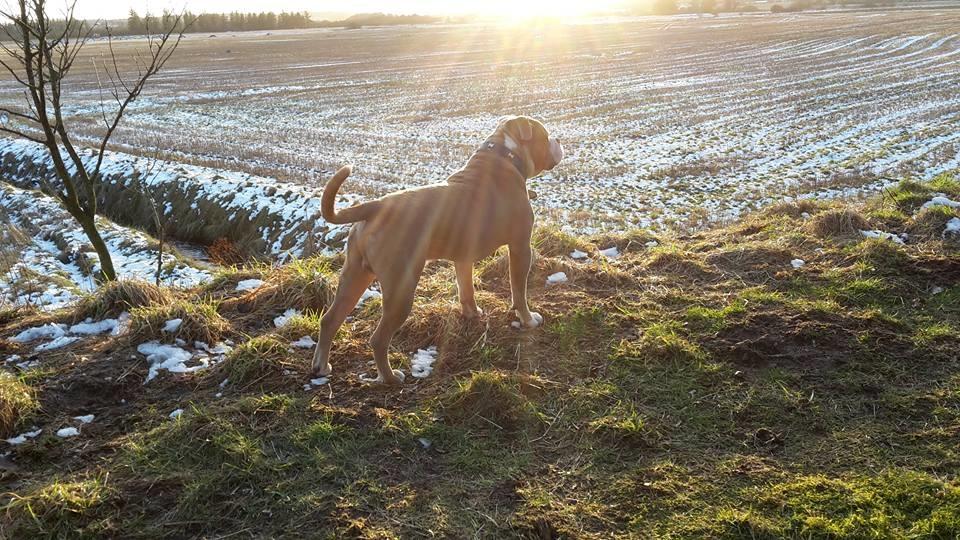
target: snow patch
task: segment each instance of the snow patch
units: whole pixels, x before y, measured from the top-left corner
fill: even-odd
[[[556,285],[568,282],[568,278],[565,272],[560,271],[555,273],[548,276],[546,281],[547,285]]]
[[[867,238],[889,240],[895,243],[900,244],[904,244],[904,240],[895,234],[878,230],[860,230],[861,235]]]
[[[12,438],[6,439],[6,442],[12,445],[19,445],[25,443],[29,439],[35,438],[41,434],[43,430],[41,429],[36,429],[38,430],[26,432]]]
[[[570,253],[570,257],[573,259],[578,260],[586,259],[588,256],[588,254],[582,251],[576,249]]]
[[[796,269],[803,267],[805,265],[805,261],[801,259],[792,259],[791,262],[792,267]]]
[[[436,346],[431,346],[426,349],[420,349],[415,353],[411,359],[411,375],[416,378],[426,378],[433,372],[433,365],[436,360],[437,352]]]
[[[173,420],[180,418],[184,411],[182,408],[178,408],[171,412],[168,416],[171,419],[175,419]]]
[[[249,279],[238,282],[236,289],[237,292],[255,290],[263,285],[264,281],[259,279]]]
[[[75,427],[66,427],[59,429],[56,433],[56,435],[61,438],[66,438],[73,437],[79,435],[79,430]]]
[[[74,418],[84,424],[92,423],[95,418],[95,414],[89,414],[87,415],[76,416],[72,418]]]
[[[954,217],[947,222],[945,229],[942,234],[945,237],[952,234],[960,234],[960,218]]]
[[[69,328],[69,333],[73,334],[89,336],[110,333],[116,335],[119,331],[121,322],[117,319],[105,319],[94,323],[91,318],[85,321],[74,325]]]
[[[288,308],[283,314],[279,316],[274,319],[274,323],[277,328],[281,328],[285,326],[289,323],[291,319],[301,314],[298,310],[292,308]]]
[[[600,254],[605,257],[611,259],[615,259],[620,258],[621,254],[616,246],[612,246],[612,247],[605,249],[599,251]]]
[[[162,329],[163,333],[175,333],[180,327],[183,321],[181,318],[178,318],[166,321]]]
[[[298,340],[291,343],[291,347],[302,349],[312,349],[316,344],[316,343],[311,336],[303,336]]]
[[[73,336],[60,336],[47,343],[35,347],[34,351],[39,352],[54,350],[65,347],[81,339],[81,338]]]
[[[64,336],[66,332],[66,326],[61,324],[53,323],[41,326],[29,328],[22,331],[10,340],[17,343],[25,343],[41,339],[56,339]]]
[[[202,356],[197,359],[198,365],[190,366],[186,364],[195,356],[190,352],[177,346],[162,344],[156,341],[151,341],[138,346],[137,351],[145,356],[150,365],[149,371],[144,384],[149,382],[155,378],[161,369],[174,373],[189,373],[198,371],[209,367],[209,359]]]

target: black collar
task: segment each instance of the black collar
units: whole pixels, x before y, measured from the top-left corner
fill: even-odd
[[[493,141],[485,141],[477,151],[477,153],[484,152],[491,152],[510,160],[519,173],[526,179],[528,178],[526,171],[526,162],[522,157],[503,144]]]

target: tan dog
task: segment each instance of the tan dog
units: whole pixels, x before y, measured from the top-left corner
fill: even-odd
[[[390,368],[387,356],[390,341],[410,312],[421,273],[427,260],[442,259],[454,261],[460,302],[464,317],[474,318],[483,314],[474,301],[473,264],[506,244],[509,248],[510,276],[513,308],[525,327],[538,327],[544,319],[528,309],[526,291],[531,262],[531,236],[534,218],[526,187],[526,180],[556,166],[563,159],[563,149],[539,121],[526,117],[511,117],[502,120],[493,133],[462,169],[452,175],[446,183],[406,190],[336,212],[334,206],[337,191],[351,172],[350,166],[340,169],[325,187],[322,199],[322,215],[330,224],[356,223],[349,231],[346,256],[335,300],[323,317],[313,364],[313,373],[327,376],[332,370],[329,362],[330,348],[337,331],[374,279],[379,279],[382,292],[383,314],[370,342],[373,349],[380,383],[401,384],[403,373]]]

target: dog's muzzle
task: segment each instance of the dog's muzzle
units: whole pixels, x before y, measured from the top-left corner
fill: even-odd
[[[564,156],[564,151],[561,143],[555,139],[551,138],[549,141],[549,149],[551,157],[553,161],[551,165],[547,169],[553,169],[556,165],[560,163]]]

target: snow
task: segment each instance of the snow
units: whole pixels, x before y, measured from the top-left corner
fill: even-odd
[[[546,281],[547,285],[555,285],[565,283],[569,280],[565,272],[560,271],[555,273],[548,276]]]
[[[947,222],[945,229],[943,232],[944,237],[951,234],[960,234],[960,218],[954,217]]]
[[[575,249],[570,253],[570,257],[573,259],[578,260],[586,259],[588,256],[588,254],[582,251]]]
[[[171,412],[168,416],[171,419],[179,419],[183,413],[185,411],[181,408],[178,408]]]
[[[73,437],[79,435],[79,430],[74,427],[66,427],[59,429],[56,433],[56,435],[61,438],[66,438]]]
[[[659,245],[658,241],[654,240],[652,240],[645,243],[645,247],[649,248],[653,248],[658,246]]]
[[[154,340],[137,346],[137,351],[145,356],[150,365],[148,374],[144,382],[146,384],[155,378],[161,369],[173,373],[192,373],[209,367],[209,359],[204,356],[196,357],[198,364],[193,366],[187,366],[187,362],[194,358],[193,353],[177,346],[162,344]]]
[[[34,305],[46,310],[63,308],[75,301],[85,292],[92,292],[97,286],[93,276],[99,271],[99,262],[95,254],[89,251],[89,242],[81,228],[56,200],[40,192],[19,188],[0,181],[0,209],[10,216],[11,225],[16,227],[32,240],[19,250],[19,260],[5,273],[0,273],[0,301],[5,300],[18,305]],[[141,232],[98,218],[98,226],[111,255],[119,277],[153,280],[155,275],[157,254],[152,240]],[[210,273],[187,265],[170,253],[165,253],[163,260],[165,269],[162,277],[165,284],[177,286],[193,286],[209,279]],[[33,276],[29,281],[29,287],[16,286],[19,276],[25,274]],[[34,188],[37,180],[34,174],[26,183]],[[0,138],[0,154],[8,141]]]
[[[805,265],[805,261],[801,259],[792,259],[791,262],[792,267],[796,269],[803,267]]]
[[[605,249],[599,251],[600,254],[605,257],[610,259],[614,259],[619,258],[621,254],[616,246],[612,246],[612,247]]]
[[[363,293],[358,301],[357,306],[361,305],[369,299],[378,298],[382,296],[381,292],[377,290],[372,288],[368,288]]]
[[[426,378],[433,372],[433,365],[436,360],[437,354],[437,350],[436,346],[431,346],[426,349],[418,349],[411,359],[411,375],[416,378]]]
[[[224,356],[232,350],[231,346],[224,342],[217,343],[214,347],[210,347],[207,343],[198,341],[194,342],[194,349],[202,350],[214,356]]]
[[[895,243],[900,244],[904,244],[903,239],[898,236],[894,234],[878,230],[860,230],[861,235],[867,238],[876,239],[889,240]]]
[[[319,378],[315,378],[310,380],[310,385],[315,386],[320,386],[328,383],[329,379],[326,377],[321,377]]]
[[[6,439],[6,442],[12,445],[19,445],[25,443],[29,439],[35,438],[41,434],[43,430],[41,429],[37,429],[33,431],[26,432],[12,438]]]
[[[120,321],[117,319],[107,319],[97,322],[93,322],[92,319],[88,319],[84,322],[73,325],[69,329],[69,334],[90,335],[98,335],[108,333],[116,335],[120,332]]]
[[[72,418],[74,418],[84,424],[92,423],[95,418],[95,414],[89,414],[87,415],[76,416]]]
[[[81,338],[73,336],[62,336],[35,347],[34,351],[39,352],[54,350],[65,347],[81,339]]]
[[[166,321],[164,326],[162,328],[163,333],[175,333],[180,327],[183,321],[181,318],[178,318]]]
[[[274,319],[274,323],[277,328],[281,328],[287,325],[290,321],[293,318],[300,315],[299,311],[292,308],[288,308],[283,314],[279,316]]]
[[[948,198],[944,194],[940,194],[935,196],[929,201],[923,204],[921,208],[924,209],[937,206],[946,206],[952,208],[960,208],[960,202],[954,201]]]
[[[61,324],[52,323],[41,326],[29,328],[22,331],[10,340],[17,343],[25,343],[41,339],[54,339],[62,337],[66,334],[66,326]]]
[[[263,285],[264,281],[259,279],[246,279],[238,282],[236,289],[237,292],[255,290]]]
[[[295,348],[304,349],[312,349],[316,344],[316,343],[311,336],[303,336],[298,340],[291,343],[291,347]]]

